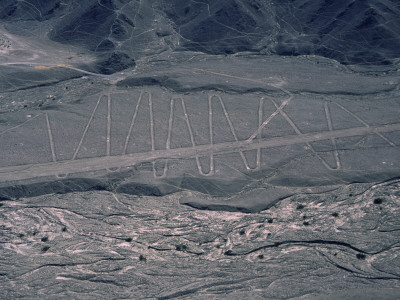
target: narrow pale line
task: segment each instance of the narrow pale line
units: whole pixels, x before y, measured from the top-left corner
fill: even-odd
[[[214,144],[213,143],[213,118],[212,101],[212,97],[213,99],[214,95],[209,95],[208,99],[209,113],[209,127],[210,145]]]
[[[260,80],[256,80],[244,77],[236,76],[223,73],[216,72],[208,70],[197,68],[191,68],[191,70],[195,70],[203,72],[221,76],[231,78],[243,80],[252,82],[264,84],[268,86],[271,86],[277,89],[279,89],[285,92],[287,91],[282,88],[274,86],[273,84],[264,82]]]
[[[117,196],[116,197],[115,193],[112,193],[112,195],[116,202],[126,207],[130,210],[132,211],[131,207],[119,200]]]
[[[282,102],[282,103],[259,127],[247,140],[247,142],[250,142],[256,138],[262,131],[272,120],[275,116],[279,114],[279,113],[285,106],[289,104],[293,97],[294,96],[290,96],[289,98]]]
[[[153,173],[153,177],[156,178],[165,178],[167,174],[168,168],[168,159],[166,159],[164,164],[163,173],[160,175],[157,174],[156,168],[155,163],[156,165],[156,161],[153,161],[152,163]]]
[[[173,122],[174,110],[174,98],[171,98],[170,103],[170,112],[168,126],[168,134],[166,144],[166,149],[170,149],[171,138]]]
[[[340,108],[348,113],[356,119],[361,123],[367,127],[370,127],[370,125],[368,124],[363,120],[355,114],[340,104],[336,102],[332,102]],[[379,133],[375,133],[384,140],[390,145],[394,147],[396,147],[396,145],[391,141],[383,135],[382,134],[378,132]]]
[[[189,119],[185,104],[184,99],[181,97],[180,96],[181,102],[181,103],[185,119],[189,133],[191,142],[193,148],[197,147],[196,146],[194,139],[193,131],[192,130]],[[209,173],[205,173],[203,172],[199,157],[198,155],[195,156],[196,162],[196,163],[199,173],[205,176],[209,175],[213,174],[211,173],[211,169]]]
[[[258,121],[258,126],[260,127],[262,123],[263,117],[264,98],[265,97],[261,97],[260,100],[259,104]],[[261,150],[259,147],[257,150],[257,168],[260,168],[261,166]],[[258,139],[261,139],[262,137],[261,130],[258,135]]]
[[[109,156],[110,156],[111,152],[111,99],[110,95],[108,95],[107,106],[107,144],[106,155]]]
[[[152,95],[149,91],[148,94],[149,95],[148,102],[149,106],[150,122],[150,129],[151,147],[151,151],[154,152],[155,150],[155,140],[154,123],[153,108]],[[166,175],[168,166],[167,161],[165,162],[162,175],[157,175],[156,166],[156,161],[153,161],[152,163],[153,177],[156,178],[164,178]],[[167,137],[167,144],[169,143]]]
[[[52,157],[52,161],[54,162],[58,161],[57,160],[55,152],[55,147],[53,139],[53,136],[50,124],[48,113],[46,111],[45,117],[46,115],[46,121],[48,134],[50,147],[51,149]]]
[[[76,159],[76,157],[82,145],[87,132],[93,119],[97,109],[100,103],[101,99],[103,95],[100,95],[91,115],[85,128],[79,143],[75,152],[73,155],[72,160]]]
[[[149,96],[148,101],[149,106],[150,122],[150,130],[151,146],[151,150],[154,151],[155,149],[154,125],[153,112],[152,94],[149,91],[148,93]]]
[[[303,135],[303,134],[298,128],[288,115],[281,109],[273,99],[269,99],[273,102],[274,105],[280,113],[287,121],[290,125],[295,131],[298,135]],[[327,169],[334,170],[333,168],[329,166],[325,160],[319,155],[312,145],[308,142],[306,142],[306,144],[310,149],[313,153],[313,154],[317,156],[318,158]]]
[[[43,115],[44,114],[39,114],[35,116],[18,125],[7,129],[1,132],[0,131],[0,135],[2,135],[8,132],[18,128],[31,121],[37,118],[38,117]]]
[[[209,170],[207,173],[203,171],[203,169],[201,165],[200,158],[197,154],[196,156],[196,162],[198,169],[199,173],[204,176],[210,176],[214,174],[214,158],[213,154],[210,154],[209,159],[210,159]],[[213,145],[213,118],[212,103],[212,99],[215,95],[209,95],[208,98],[209,118],[209,129],[210,145]]]
[[[195,147],[196,145],[195,146],[194,136],[191,127],[188,115],[184,101],[185,100],[181,97],[178,98],[180,98],[183,111],[185,119],[189,133],[192,146]]]
[[[219,95],[215,95],[219,100],[222,108],[224,112],[224,114],[230,128],[232,134],[236,142],[238,139],[232,123],[230,119],[229,115],[222,99]],[[250,168],[248,164],[247,160],[242,151],[239,151],[239,153],[244,164],[246,169],[249,170]]]
[[[170,101],[170,110],[168,124],[168,130],[166,144],[166,150],[169,150],[170,148],[172,131],[174,112],[174,98],[171,98]],[[163,174],[161,175],[157,175],[155,164],[157,162],[153,161],[152,165],[153,171],[153,177],[156,178],[162,178],[166,177],[167,172],[168,168],[168,160],[167,158],[164,165]]]
[[[329,131],[333,131],[333,127],[332,122],[331,115],[327,101],[325,101],[324,106],[326,118],[328,123],[328,127]],[[341,165],[340,160],[339,153],[338,153],[336,141],[334,137],[331,137],[331,141],[334,148],[334,154],[336,162],[336,169],[340,169]]]
[[[131,120],[130,125],[123,149],[122,154],[126,154],[127,149],[132,131],[133,131],[134,126],[138,111],[144,92],[141,92],[138,99],[133,116]]]

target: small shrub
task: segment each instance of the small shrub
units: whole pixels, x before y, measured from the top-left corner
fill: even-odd
[[[146,262],[147,260],[145,256],[144,255],[140,255],[139,258],[140,261]]]
[[[177,251],[186,251],[187,250],[187,246],[183,244],[180,244],[175,246]]]
[[[364,260],[366,257],[366,255],[361,253],[359,253],[356,255],[357,259]]]
[[[299,204],[296,208],[297,210],[301,210],[305,208],[306,207],[302,204]]]

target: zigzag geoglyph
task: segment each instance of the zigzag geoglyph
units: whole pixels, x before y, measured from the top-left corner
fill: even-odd
[[[141,92],[134,107],[122,150],[119,155],[111,155],[113,145],[111,144],[113,120],[112,108],[114,95],[108,93],[99,95],[70,160],[58,160],[54,139],[54,130],[51,126],[51,111],[44,114],[48,144],[42,147],[50,147],[51,159],[46,163],[18,166],[0,167],[0,181],[22,180],[34,177],[53,176],[62,176],[79,172],[88,171],[105,170],[113,171],[143,162],[152,162],[154,178],[164,178],[168,175],[169,161],[173,159],[188,158],[195,159],[198,173],[202,176],[213,176],[216,170],[215,155],[226,153],[239,153],[245,171],[260,170],[263,158],[261,149],[286,145],[305,144],[315,157],[319,159],[323,166],[330,170],[338,170],[342,168],[342,164],[336,142],[338,138],[376,134],[391,146],[397,146],[381,133],[400,131],[400,123],[385,125],[371,126],[342,105],[335,102],[324,101],[324,108],[327,130],[314,133],[303,133],[285,110],[286,106],[292,101],[293,95],[285,90],[287,96],[280,104],[274,99],[266,95],[260,97],[258,105],[257,121],[258,127],[248,138],[243,140],[239,139],[229,112],[221,95],[214,93],[208,95],[208,118],[203,126],[208,126],[208,144],[197,145],[194,136],[191,118],[187,110],[185,99],[181,96],[171,96],[170,100],[167,132],[164,149],[156,149],[154,111],[155,107],[151,92],[146,90]],[[106,155],[88,158],[77,158],[99,107],[102,102],[106,102],[107,112],[106,116],[105,151]],[[128,146],[131,141],[135,139],[133,133],[140,110],[143,106],[148,106],[149,127],[148,131],[151,147],[150,151],[129,153]],[[283,117],[296,134],[292,135],[268,138],[262,138],[262,132],[278,114]],[[330,105],[335,105],[340,109],[353,117],[362,126],[353,128],[336,130],[333,126]],[[231,142],[214,143],[215,115],[213,107],[219,106],[222,111],[231,136]],[[174,132],[174,117],[183,118],[190,141],[190,146],[178,148],[171,148],[171,139]],[[335,165],[331,166],[315,149],[311,142],[329,140],[332,146]],[[255,151],[255,164],[251,165],[246,157],[245,151]],[[264,106],[269,102],[274,108],[273,113],[267,116],[263,116]],[[206,169],[201,163],[200,158],[207,158],[209,164]],[[183,116],[176,116],[176,109],[179,105]],[[156,169],[157,164],[162,166],[161,171]],[[5,131],[0,132],[0,139]]]

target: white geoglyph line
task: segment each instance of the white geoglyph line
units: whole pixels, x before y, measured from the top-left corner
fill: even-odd
[[[107,137],[106,144],[107,142],[106,151],[106,155],[109,156],[110,156],[111,152],[111,120],[112,122],[111,115],[111,97],[109,93],[107,96],[108,97],[107,102]]]
[[[130,125],[127,136],[126,137],[124,147],[122,153],[122,155],[126,154],[128,145],[130,140],[131,134],[133,130],[139,107],[144,93],[149,93],[147,92],[141,92],[138,99],[135,109],[134,113],[131,120]]]
[[[149,109],[150,121],[150,129],[151,147],[151,151],[154,152],[155,150],[155,140],[154,123],[153,108],[152,95],[149,91],[148,93],[149,97],[148,98]],[[153,173],[154,178],[163,178],[165,177],[167,173],[168,164],[167,160],[164,164],[163,173],[160,175],[157,174],[156,165],[156,161],[155,159],[152,163],[152,167]]]
[[[341,168],[341,164],[337,147],[336,141],[334,137],[330,137],[332,138],[330,139],[334,148],[334,153],[336,164],[336,168],[333,169],[339,169]],[[329,109],[328,102],[325,101],[324,106],[326,118],[328,123],[328,127],[330,131],[333,131],[332,121],[331,114]]]
[[[154,151],[155,149],[155,145],[154,128],[153,110],[152,95],[149,91],[148,93],[149,97],[148,98],[149,111],[150,119],[150,130],[151,146],[151,150]]]
[[[193,148],[196,148],[195,140],[194,139],[194,135],[191,126],[185,103],[183,98],[181,97],[178,98],[181,100],[181,104],[184,115],[185,120],[189,134],[191,142]],[[213,167],[211,170],[211,166],[210,164],[210,169],[208,173],[205,173],[202,168],[199,156],[197,155],[195,155],[196,163],[199,173],[203,175],[204,176],[209,176],[213,174],[214,170]]]
[[[262,123],[263,117],[264,97],[261,97],[259,103],[258,123],[258,127],[260,127]],[[260,169],[261,165],[261,150],[259,147],[257,150],[257,162],[256,168],[259,169]],[[262,135],[261,136],[261,132],[259,132],[258,137],[258,139],[261,139]]]
[[[270,99],[278,110],[279,110],[279,112],[287,121],[290,125],[295,131],[298,135],[303,135],[303,134],[291,119],[277,104],[273,99]],[[308,147],[313,153],[313,154],[317,156],[325,167],[330,170],[334,170],[337,168],[332,168],[318,153],[310,143],[311,142],[305,142],[305,143]]]
[[[24,124],[29,122],[39,117],[40,116],[44,115],[43,114],[39,114],[35,116],[34,116],[22,123],[13,127],[7,129],[1,132],[0,131],[0,135],[2,135],[8,132],[18,128],[24,125]]]
[[[261,134],[263,129],[270,123],[275,116],[279,114],[282,109],[289,104],[293,97],[294,96],[290,96],[288,99],[284,100],[280,106],[265,120],[262,123],[258,128],[247,140],[248,143],[252,142],[255,138]]]
[[[100,95],[96,104],[94,108],[86,126],[83,133],[81,138],[75,151],[73,155],[72,160],[75,160],[80,149],[82,145],[88,130],[96,112],[99,105],[103,96],[104,95]]]
[[[240,141],[239,140],[236,133],[231,120],[228,112],[226,108],[223,100],[221,96],[217,95],[215,95],[213,96],[218,98],[224,113],[225,117],[227,121],[231,132],[236,142]],[[243,162],[247,171],[252,169],[250,168],[247,160],[243,152],[241,151],[239,151],[239,153]]]
[[[170,149],[171,138],[173,122],[174,112],[174,98],[171,98],[170,103],[170,110],[168,126],[168,132],[166,144],[166,149]]]
[[[246,141],[232,142],[228,142],[210,145],[203,145],[174,149],[154,150],[156,151],[135,153],[116,156],[107,156],[36,164],[22,166],[0,167],[0,181],[14,181],[42,177],[59,175],[60,170],[63,170],[64,174],[71,174],[79,172],[88,172],[92,171],[131,166],[142,162],[151,161],[159,159],[171,159],[192,158],[196,156],[204,156],[212,154],[221,154],[232,153],[240,151],[255,150],[259,148],[273,148],[290,145],[299,144],[305,144],[317,141],[327,140],[333,138],[340,138],[398,131],[400,131],[400,123],[366,127],[359,127],[347,129],[329,131],[323,131],[315,133],[299,134],[282,137],[257,139],[250,143]]]
[[[53,136],[50,124],[48,113],[46,112],[45,116],[46,118],[46,122],[48,134],[50,147],[52,156],[52,161],[55,162],[57,161],[55,150],[54,139],[53,141]]]
[[[370,127],[370,125],[368,124],[358,116],[349,110],[347,108],[336,102],[331,102],[333,103],[337,106],[343,110],[348,113],[365,126],[368,127]],[[394,147],[396,147],[396,145],[391,141],[383,135],[381,133],[377,132],[378,133],[374,133],[377,135],[387,142],[390,145]]]
[[[204,172],[202,165],[201,167],[200,157],[196,155],[196,161],[198,168],[199,173],[204,176],[210,176],[214,174],[214,155],[211,153],[209,157],[210,162],[209,166],[209,170],[208,172]],[[212,103],[212,99],[213,95],[209,95],[208,98],[208,106],[209,114],[208,112],[209,118],[209,133],[210,145],[213,145],[213,118]]]

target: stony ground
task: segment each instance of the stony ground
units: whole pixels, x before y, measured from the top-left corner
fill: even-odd
[[[1,271],[2,299],[63,299],[78,298],[91,299],[174,298],[219,299],[223,298],[282,299],[294,298],[302,299],[331,297],[336,300],[341,292],[352,300],[367,294],[373,299],[394,299],[400,295],[399,241],[400,235],[400,180],[395,180],[380,184],[352,184],[319,194],[301,194],[286,199],[266,211],[250,214],[196,210],[179,204],[179,198],[188,197],[189,191],[162,197],[143,197],[107,192],[88,192],[59,195],[55,194],[1,202],[2,243],[0,267]]]

